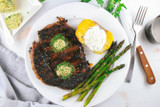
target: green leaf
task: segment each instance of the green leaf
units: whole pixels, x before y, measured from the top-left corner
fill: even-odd
[[[114,0],[116,4],[117,3],[121,1],[122,0]]]
[[[98,4],[102,7],[103,7],[104,1],[102,0],[96,0]]]
[[[115,12],[113,13],[114,17],[119,17],[120,12],[123,6],[126,10],[127,9],[125,5],[124,4],[119,2],[119,4]]]
[[[119,15],[119,13],[115,12],[114,15],[114,17],[118,17]]]
[[[92,0],[81,0],[81,2],[87,2],[87,3],[91,1]]]
[[[115,6],[115,1],[113,0],[109,0],[109,3],[106,9],[108,11],[111,13],[113,10]]]
[[[40,0],[40,2],[44,2],[46,0]]]

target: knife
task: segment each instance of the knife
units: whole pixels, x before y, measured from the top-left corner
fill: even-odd
[[[155,82],[155,78],[149,63],[141,46],[140,45],[139,41],[137,39],[136,41],[136,47],[132,46],[131,51],[131,58],[129,70],[126,78],[126,82],[131,82],[131,80],[133,72],[133,68],[135,60],[136,49],[137,49],[141,64],[146,74],[147,78],[147,82],[150,84],[154,84]],[[120,13],[120,20],[128,36],[129,42],[132,44],[135,38],[134,37],[135,34],[132,27],[132,21],[130,16],[128,12],[128,10],[127,10],[123,8],[122,7],[122,11]]]

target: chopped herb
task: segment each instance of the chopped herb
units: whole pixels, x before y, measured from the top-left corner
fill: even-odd
[[[29,14],[29,11],[27,11],[27,14]]]

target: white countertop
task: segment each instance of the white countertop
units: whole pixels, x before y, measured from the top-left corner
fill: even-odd
[[[160,102],[159,104],[160,98],[160,45],[158,44],[153,44],[149,42],[146,38],[143,30],[140,36],[139,35],[139,40],[144,50],[149,61],[156,78],[156,84],[152,85],[147,84],[145,74],[140,64],[138,57],[136,57],[133,76],[132,81],[131,83],[124,83],[116,93],[110,98],[102,103],[98,105],[95,106],[98,107],[147,107],[160,107]],[[17,41],[13,44],[8,46],[5,42],[5,39],[1,31],[0,33],[1,39],[1,43],[9,49],[16,53],[18,55],[24,58],[24,50],[27,37],[28,33],[33,25],[39,17],[40,17],[46,12],[52,8],[59,5],[66,3],[73,2],[77,2],[81,0],[45,0],[45,2],[42,2],[43,6],[38,13],[35,14],[32,18],[19,32],[14,38]],[[156,17],[156,16],[160,15],[160,5],[159,7],[160,1],[158,0],[122,0],[126,5],[133,19],[134,19],[139,6],[140,5],[144,4],[148,6],[149,8],[144,22],[144,26],[149,21]],[[105,5],[106,3],[109,0],[105,0]]]

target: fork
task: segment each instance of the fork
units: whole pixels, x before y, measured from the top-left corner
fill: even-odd
[[[140,59],[140,61],[145,72],[147,76],[147,82],[150,84],[154,84],[155,82],[155,78],[149,63],[148,62],[148,61],[142,48],[139,43],[137,39],[137,37],[139,33],[142,29],[143,22],[147,11],[148,7],[146,7],[140,6],[138,11],[134,22],[132,27],[133,29],[133,31],[135,35],[132,48],[131,51],[131,59],[132,57],[131,63],[133,62],[134,65],[134,61],[136,50],[137,49],[138,54]],[[129,71],[126,79],[127,82],[129,82],[131,81],[131,79],[133,71],[132,69],[130,73]],[[138,46],[136,47],[136,43]]]

